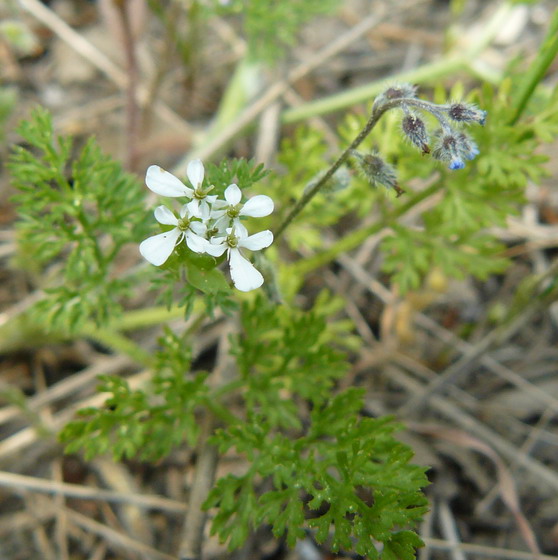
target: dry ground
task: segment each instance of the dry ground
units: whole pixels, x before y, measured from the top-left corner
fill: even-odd
[[[558,558],[558,391],[557,306],[529,307],[513,323],[500,328],[491,318],[510,302],[519,283],[530,274],[555,269],[558,237],[557,145],[549,146],[551,176],[540,186],[530,185],[522,215],[496,234],[508,243],[515,263],[506,274],[483,283],[468,281],[451,285],[444,293],[402,300],[370,275],[378,257],[374,238],[353,254],[339,258],[338,267],[312,279],[312,290],[325,286],[349,296],[346,312],[365,342],[348,382],[369,388],[368,406],[372,413],[393,413],[410,427],[404,436],[417,452],[418,463],[431,465],[431,512],[420,529],[428,547],[420,552],[420,559],[536,558],[528,549],[534,538],[543,553]],[[100,373],[120,373],[138,381],[146,375],[125,357],[112,354],[87,339],[60,344],[37,344],[32,340],[15,350],[2,345],[0,364],[0,560],[172,558],[179,538],[193,455],[184,449],[155,467],[134,462],[116,464],[105,458],[87,462],[77,456],[64,456],[54,434],[80,406],[94,401],[95,376]],[[125,61],[111,25],[99,15],[99,3],[81,0],[23,1],[20,16],[34,31],[37,43],[24,55],[0,41],[0,80],[17,88],[18,100],[0,155],[3,161],[16,137],[12,126],[38,102],[52,110],[58,132],[75,134],[79,142],[94,133],[106,151],[132,163],[139,175],[153,161],[172,169],[192,147],[195,134],[209,125],[232,70],[246,49],[234,19],[213,19],[207,23],[206,35],[187,69],[166,45],[161,24],[146,12],[137,41],[139,81],[148,101],[132,155],[126,131]],[[265,102],[251,115],[260,132],[240,135],[225,145],[223,137],[204,151],[207,159],[227,148],[232,156],[257,157],[273,166],[278,135],[288,135],[291,129],[279,127],[277,107],[289,108],[425,64],[442,56],[452,18],[446,1],[377,2],[349,0],[334,18],[321,18],[306,27],[297,46],[281,69],[267,73],[261,96]],[[9,266],[16,249],[9,179],[4,171],[0,176],[0,322],[5,323],[26,308],[35,298],[35,286],[25,274]],[[540,43],[554,2],[518,10],[479,58],[479,62],[499,72],[514,56],[530,60]],[[243,551],[231,555],[209,538],[205,550],[206,558],[328,558],[328,552],[309,542],[290,552],[262,529]],[[459,19],[458,41],[470,38],[489,18],[500,2],[469,2]],[[198,353],[212,352],[220,335],[220,324],[205,324]],[[295,83],[283,84],[279,96],[265,95],[293,69],[297,71]],[[372,14],[385,14],[357,37],[349,34]],[[328,135],[340,112],[314,119]],[[328,46],[340,38],[348,38],[344,47],[326,57]],[[24,403],[14,404],[11,389],[18,388],[28,397]],[[556,63],[546,80],[550,86],[558,79]],[[9,7],[0,7],[0,18],[15,14]],[[470,86],[477,82],[469,75],[461,75]],[[235,469],[234,458],[220,468]],[[443,78],[449,86],[457,76]],[[145,344],[155,336],[146,332]]]

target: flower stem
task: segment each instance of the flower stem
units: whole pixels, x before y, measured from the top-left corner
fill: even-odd
[[[385,112],[401,104],[402,101],[406,101],[406,98],[398,98],[387,102],[374,110],[369,120],[361,131],[347,148],[343,152],[327,171],[311,188],[307,190],[295,205],[274,233],[274,239],[277,240],[282,234],[287,227],[312,199],[327,183],[332,176],[347,159],[351,152],[360,145],[376,125]]]

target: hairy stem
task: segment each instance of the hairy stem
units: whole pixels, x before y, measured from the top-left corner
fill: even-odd
[[[295,205],[274,233],[274,239],[277,240],[288,226],[294,219],[306,206],[312,199],[328,182],[334,174],[347,159],[351,152],[360,145],[376,125],[385,112],[401,104],[408,99],[404,98],[397,98],[383,104],[375,110],[363,129],[326,172],[311,188],[307,190]]]

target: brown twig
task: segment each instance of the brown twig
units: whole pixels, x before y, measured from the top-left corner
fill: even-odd
[[[131,25],[129,0],[112,0],[115,6],[119,15],[119,21],[122,31],[123,46],[125,55],[127,69],[126,104],[126,165],[128,170],[133,172],[136,168],[138,156],[137,146],[139,129],[138,125],[139,119],[137,97],[138,70],[135,49],[135,41]]]
[[[212,433],[215,426],[215,419],[208,410],[203,423],[197,462],[189,499],[187,513],[179,551],[179,560],[197,560],[201,558],[204,528],[207,520],[207,513],[202,510],[202,505],[213,485],[218,461],[218,452],[216,447],[208,442],[208,438]]]
[[[75,31],[56,14],[39,0],[18,0],[19,6],[25,10],[49,29],[77,53],[102,72],[114,83],[120,88],[126,88],[128,80],[125,72],[109,58],[105,55],[81,34]],[[161,120],[174,130],[188,137],[192,135],[192,129],[187,122],[166,104],[159,100],[154,102],[155,110]],[[137,88],[137,101],[143,105],[148,97],[148,90],[140,83]]]
[[[217,426],[218,420],[210,410],[206,409],[201,431],[198,447],[198,458],[193,479],[178,556],[179,560],[200,560],[202,553],[204,530],[207,519],[207,514],[202,507],[214,483],[219,457],[217,448],[208,441]],[[211,385],[215,388],[223,386],[236,371],[230,354],[230,341],[229,336],[233,329],[233,324],[225,326],[220,336],[217,361],[210,379]]]

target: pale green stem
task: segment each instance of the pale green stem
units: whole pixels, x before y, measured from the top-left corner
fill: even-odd
[[[150,353],[146,351],[128,338],[111,329],[105,328],[99,328],[94,325],[86,325],[80,330],[79,335],[94,340],[116,352],[127,356],[139,363],[145,366],[150,366],[153,358]]]
[[[431,82],[465,69],[478,72],[475,63],[478,56],[491,42],[495,36],[508,19],[513,6],[507,1],[495,12],[492,18],[477,37],[475,43],[468,49],[460,54],[451,54],[446,57],[415,69],[390,76],[390,78],[374,82],[293,108],[286,110],[282,115],[282,123],[289,124],[347,108],[374,98],[389,86],[395,83],[424,83]],[[497,83],[500,78],[500,73],[482,71],[482,76],[485,81]]]
[[[518,95],[518,101],[513,116],[510,120],[510,125],[516,124],[526,107],[537,86],[545,76],[546,72],[554,60],[558,53],[558,9],[556,9],[552,18],[545,38],[540,48],[536,57],[526,75],[525,80]]]

